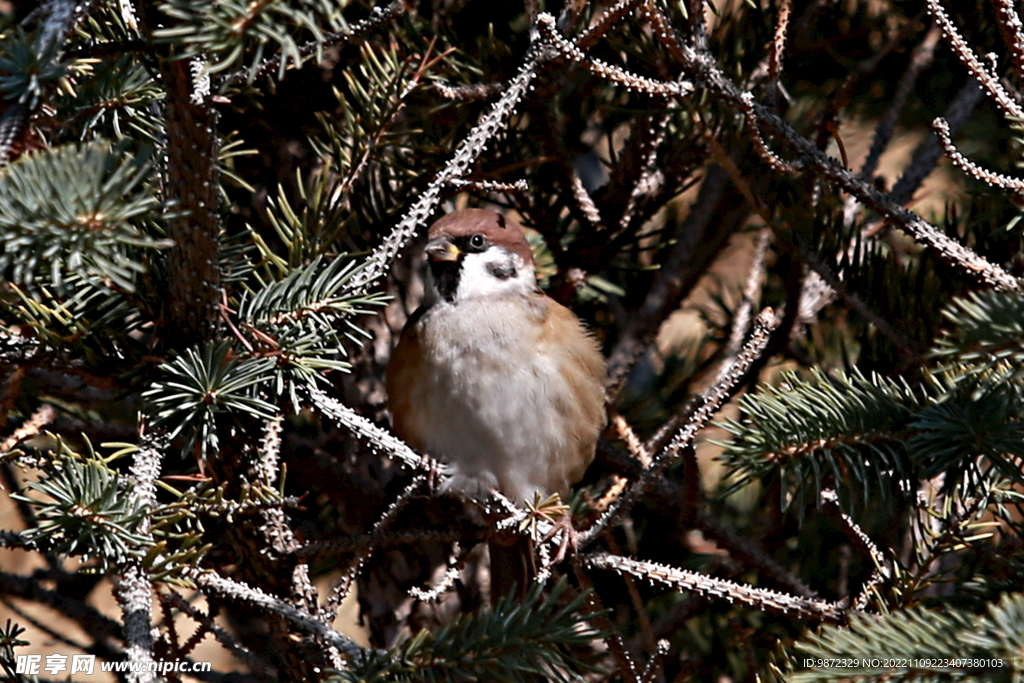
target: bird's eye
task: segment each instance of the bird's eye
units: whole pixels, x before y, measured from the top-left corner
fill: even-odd
[[[469,242],[469,244],[472,248],[481,250],[484,248],[486,241],[483,235],[478,233],[471,236]]]

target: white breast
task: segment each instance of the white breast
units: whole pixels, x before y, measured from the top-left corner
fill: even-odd
[[[572,418],[573,391],[558,365],[567,359],[560,353],[537,354],[538,313],[524,296],[463,300],[459,304],[438,303],[427,310],[417,326],[427,368],[408,380],[411,386],[405,387],[417,408],[416,429],[427,451],[442,458],[454,467],[457,474],[450,485],[475,496],[495,487],[519,503],[533,498],[535,490],[547,493],[568,489],[576,456],[570,452],[568,420]]]

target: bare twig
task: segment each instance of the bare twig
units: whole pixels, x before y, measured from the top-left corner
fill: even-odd
[[[441,199],[443,189],[455,179],[462,177],[485,148],[503,129],[506,121],[512,114],[528,90],[546,53],[536,44],[517,74],[508,85],[500,99],[459,145],[454,155],[422,193],[383,242],[367,259],[367,265],[353,284],[352,291],[363,291],[385,273],[400,250],[407,244],[435,210]]]
[[[349,408],[335,399],[328,396],[317,387],[309,386],[309,393],[314,405],[325,415],[333,419],[347,428],[363,436],[371,447],[399,460],[412,470],[428,472],[433,468],[440,467],[440,464],[426,456],[422,456],[411,449],[405,442],[373,424],[367,419],[357,414]]]
[[[738,354],[746,337],[752,318],[752,312],[759,299],[765,271],[765,257],[772,240],[772,230],[766,226],[758,232],[750,268],[748,272],[743,292],[742,299],[733,316],[730,336],[724,350],[723,356],[730,359]]]
[[[813,143],[799,135],[787,124],[762,106],[754,103],[755,112],[762,126],[773,130],[801,153],[806,164],[814,167],[817,173],[836,184],[839,188],[854,195],[867,207],[883,215],[918,241],[936,252],[940,257],[981,281],[1001,290],[1017,290],[1020,286],[1018,280],[1003,269],[948,236],[914,213],[897,204],[870,185],[857,178],[837,161],[815,147]],[[713,65],[695,54],[691,49],[684,45],[682,49],[691,55],[689,66],[697,71],[714,92],[738,106],[742,106],[742,92]]]
[[[283,416],[279,415],[275,419],[266,421],[264,428],[264,432],[254,467],[257,481],[268,486],[272,486],[277,482],[280,466],[280,458],[281,436]]]
[[[752,566],[761,574],[779,586],[804,598],[816,598],[817,594],[797,576],[770,557],[755,541],[740,536],[714,516],[705,512],[697,514],[697,526],[708,537],[715,540],[719,545],[728,551],[730,556],[741,561],[746,565]]]
[[[55,591],[43,588],[33,578],[0,571],[0,593],[49,607],[73,620],[96,640],[111,638],[118,640],[122,639],[122,625],[81,600],[59,594]]]
[[[5,548],[20,548],[38,550],[36,542],[25,539],[20,533],[8,530],[0,530],[0,547]]]
[[[708,40],[707,25],[705,17],[705,0],[685,0],[685,4],[691,25],[691,33],[694,47],[700,52],[708,53]],[[648,0],[648,4],[654,4],[649,0]]]
[[[451,86],[438,82],[433,82],[429,87],[447,99],[465,102],[492,98],[501,94],[508,85],[504,83],[498,83],[482,84],[466,86]]]
[[[726,77],[709,56],[680,41],[658,7],[648,3],[643,6],[645,12],[657,26],[664,28],[666,37],[675,43],[673,52],[683,61],[686,68],[704,87],[742,111],[752,106],[760,130],[770,129],[799,153],[806,170],[813,168],[816,174],[831,181],[840,189],[853,195],[867,207],[883,215],[918,241],[936,252],[939,256],[987,284],[1003,290],[1016,290],[1021,286],[1016,278],[970,249],[957,242],[912,212],[897,204],[869,184],[856,177],[845,167],[819,149],[813,142],[798,134],[785,122],[765,107],[749,100],[749,94]],[[929,0],[929,5],[938,7],[937,0]]]
[[[941,28],[944,35],[961,62],[984,89],[988,96],[1000,109],[1006,116],[1017,119],[1024,119],[1024,109],[1010,96],[987,66],[982,63],[974,52],[959,33],[955,26],[946,14],[939,0],[926,0],[928,10],[936,24]]]
[[[619,230],[626,230],[634,220],[637,206],[643,197],[653,195],[657,192],[658,188],[664,181],[664,176],[657,166],[657,157],[659,149],[664,140],[667,130],[667,125],[671,118],[672,108],[653,117],[651,129],[655,132],[649,140],[645,141],[647,150],[641,171],[633,187],[619,222]]]
[[[639,683],[638,675],[635,662],[627,649],[624,641],[612,622],[605,614],[596,591],[580,557],[573,558],[572,567],[582,589],[589,591],[583,609],[593,620],[595,625],[607,634],[605,641],[613,655],[619,668],[619,672],[627,683]]]
[[[341,604],[349,594],[365,563],[375,549],[380,546],[387,537],[385,532],[399,512],[426,481],[427,473],[417,472],[413,479],[388,507],[374,525],[370,532],[363,537],[368,541],[353,548],[356,552],[354,560],[350,561],[347,569],[332,588],[327,601],[321,612],[333,620]]]
[[[627,446],[630,452],[641,465],[645,469],[651,465],[652,459],[651,454],[622,415],[617,412],[613,412],[611,421],[619,437]]]
[[[691,446],[696,435],[732,394],[752,363],[760,357],[766,347],[771,333],[782,319],[767,307],[757,317],[752,335],[721,380],[708,389],[701,397],[698,407],[693,411],[688,420],[676,433],[666,448],[655,457],[651,466],[644,470],[639,480],[620,497],[586,530],[580,535],[579,542],[582,548],[599,534],[622,515],[629,511],[640,498],[649,485],[653,483],[670,464],[677,461],[683,451]]]
[[[466,533],[459,530],[416,529],[397,533],[373,534],[362,534],[348,538],[336,540],[313,542],[297,547],[294,552],[297,556],[304,559],[309,558],[330,557],[352,552],[361,553],[372,547],[383,547],[412,544],[423,542],[440,543],[450,543],[467,537]]]
[[[931,173],[943,152],[937,136],[929,134],[928,139],[915,154],[914,158],[894,185],[888,197],[895,203],[904,205],[910,200],[925,178]],[[949,124],[951,136],[956,135],[970,116],[982,95],[982,89],[974,79],[969,79],[957,94],[944,113],[944,118]]]
[[[170,591],[161,595],[172,605],[195,621],[200,625],[197,634],[211,633],[221,644],[240,660],[252,668],[259,670],[265,666],[252,651],[239,643],[226,631],[218,626],[212,617],[201,612],[176,592]],[[194,635],[182,650],[187,655],[198,643]],[[195,639],[195,645],[191,644]]]
[[[153,587],[139,560],[132,560],[115,584],[114,593],[123,613],[124,622],[125,650],[127,661],[137,663],[128,674],[129,682],[145,683],[158,680],[156,672],[149,669],[149,665],[155,661],[151,628],[151,612]],[[129,505],[136,509],[153,507],[156,503],[156,491],[166,445],[160,433],[146,432],[141,436],[139,449],[135,454],[129,473],[134,483],[128,494]],[[149,521],[147,517],[140,526],[140,532],[149,535]]]
[[[586,189],[578,173],[573,170],[570,181],[571,183],[572,195],[576,202],[581,214],[585,217],[591,228],[598,228],[603,225],[600,213],[589,193]]]
[[[693,91],[693,85],[686,81],[658,81],[634,74],[595,58],[588,58],[580,47],[564,38],[557,29],[554,17],[547,13],[540,13],[537,24],[541,34],[563,57],[581,64],[595,75],[633,90],[651,95],[669,97],[679,97],[687,95]]]
[[[727,182],[726,174],[719,166],[710,166],[689,214],[677,232],[678,238],[639,309],[633,312],[621,332],[609,355],[606,391],[613,399],[623,384],[630,369],[654,338],[662,323],[694,285],[716,250],[709,247],[708,242],[714,239],[725,240],[728,231],[717,231],[713,237],[708,236],[708,229],[724,195]],[[694,258],[698,253],[704,255],[706,259]]]
[[[819,296],[818,301],[812,303],[808,302],[808,314],[815,317],[817,312],[828,303],[827,294],[834,294],[840,296],[857,311],[898,348],[906,353],[913,353],[914,347],[909,338],[871,308],[857,295],[848,291],[842,279],[833,272],[831,268],[813,253],[802,249],[801,256],[820,278],[823,284],[827,289],[826,296]],[[805,305],[802,298],[801,307]]]
[[[881,156],[891,140],[893,133],[918,77],[933,61],[935,49],[942,32],[934,25],[928,32],[921,44],[916,47],[912,54],[907,68],[901,77],[890,105],[876,127],[871,147],[859,173],[861,180],[869,181],[874,174]]]
[[[362,571],[367,555],[363,555],[345,571],[332,587],[324,607],[320,610],[323,620],[329,623],[328,619],[332,621],[336,617],[338,610],[342,604],[349,596],[357,578]]]
[[[741,97],[742,109],[746,123],[748,134],[759,157],[773,170],[779,173],[792,174],[799,172],[800,168],[798,164],[786,162],[776,155],[765,143],[760,132],[758,120],[754,112],[754,97],[750,92],[744,92]]]
[[[1022,24],[1012,0],[992,0],[996,10],[997,20],[1018,78],[1024,78],[1024,24]]]
[[[662,639],[657,642],[656,651],[650,656],[640,677],[641,683],[654,683],[660,676],[662,672],[664,664],[664,660],[670,649],[670,642],[666,639]]]
[[[770,52],[768,66],[768,75],[769,87],[773,90],[777,87],[781,74],[789,22],[792,10],[792,0],[779,0],[778,7],[778,16]]]
[[[933,122],[933,127],[946,154],[955,166],[971,177],[992,187],[1017,192],[1024,192],[1024,179],[1015,178],[981,168],[962,155],[952,142],[948,123],[943,118],[936,118]]]
[[[151,614],[152,586],[141,565],[133,562],[118,579],[113,592],[124,615],[125,653],[128,661],[138,664],[128,672],[129,683],[155,683],[159,678],[155,670],[150,670],[150,665],[155,662],[151,629]]]
[[[482,192],[497,192],[509,194],[520,194],[528,191],[529,187],[526,181],[522,179],[511,183],[483,180],[474,180],[452,179],[449,183],[450,186],[462,190]]]
[[[159,479],[166,445],[164,435],[158,432],[146,431],[141,436],[139,448],[135,454],[129,474],[134,483],[129,493],[129,502],[135,508],[155,506],[156,502],[157,480]]]
[[[449,591],[458,577],[469,555],[463,552],[459,544],[455,543],[442,578],[436,585],[428,589],[424,589],[414,586],[409,589],[409,595],[415,599],[427,602],[438,602],[445,593]]]
[[[24,440],[37,435],[48,424],[54,420],[56,413],[53,407],[48,404],[43,404],[29,419],[18,428],[6,439],[0,445],[0,454],[6,453],[13,449],[17,444]]]
[[[854,609],[863,610],[869,602],[872,592],[890,573],[885,557],[879,549],[861,528],[840,508],[837,494],[832,489],[827,489],[821,492],[820,497],[823,506],[839,516],[847,531],[862,549],[868,553],[874,564],[875,568],[868,580],[866,581],[854,602]]]
[[[188,568],[186,573],[201,589],[252,605],[259,606],[284,617],[297,626],[317,636],[349,657],[360,657],[364,651],[350,639],[327,626],[322,621],[282,600],[271,595],[258,588],[222,576],[213,572],[205,572]]]
[[[394,0],[387,5],[374,7],[369,17],[354,24],[347,31],[330,34],[318,41],[311,41],[300,46],[297,50],[299,61],[303,62],[324,49],[347,43],[353,43],[363,38],[368,32],[397,18],[406,11],[406,3],[401,0]],[[278,76],[282,75],[287,65],[285,55],[278,55],[250,68],[233,73],[223,79],[221,86],[236,85],[277,72]]]
[[[637,6],[640,4],[641,0],[620,0],[601,15],[592,25],[582,32],[575,42],[577,47],[581,50],[586,51],[595,44]]]
[[[660,583],[679,589],[748,605],[759,609],[793,615],[813,620],[840,621],[845,611],[838,605],[818,600],[799,597],[775,591],[753,587],[661,564],[611,555],[607,553],[586,554],[582,561],[591,568],[608,570],[621,574],[629,574],[643,579],[651,583]]]

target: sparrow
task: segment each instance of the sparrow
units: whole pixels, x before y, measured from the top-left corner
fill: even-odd
[[[408,319],[387,367],[386,385],[395,433],[414,448],[445,461],[453,474],[442,485],[442,491],[458,491],[478,500],[494,488],[520,505],[558,492],[564,498],[572,484],[580,480],[593,459],[598,438],[606,423],[604,388],[605,362],[596,342],[572,311],[545,295],[537,285],[533,255],[521,227],[498,212],[482,209],[464,209],[445,215],[430,228],[426,248],[428,267],[424,304]],[[516,534],[490,541],[492,598],[502,597],[515,583],[522,595],[533,558],[524,536]]]

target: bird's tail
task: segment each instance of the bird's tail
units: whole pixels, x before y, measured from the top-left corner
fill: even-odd
[[[491,582],[490,589],[492,606],[499,600],[514,590],[517,601],[523,599],[530,584],[538,574],[532,539],[526,535],[509,531],[500,533],[487,541],[490,557],[490,572]]]

